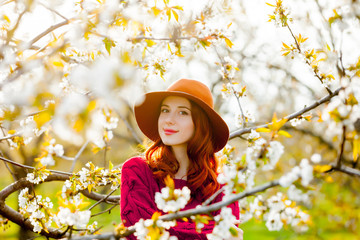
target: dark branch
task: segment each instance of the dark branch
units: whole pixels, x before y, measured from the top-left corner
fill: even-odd
[[[310,105],[311,106],[306,107],[299,111],[289,115],[284,118],[288,120],[288,121],[295,118],[300,116],[305,113],[315,108],[324,103],[329,101],[330,99],[339,94],[339,93],[342,88],[341,87],[334,91],[333,93],[326,96]],[[256,126],[238,130],[234,131],[230,133],[230,139],[242,136],[243,134],[250,133],[252,129],[253,130],[260,128],[265,128],[269,126],[269,124],[265,124],[257,126]]]

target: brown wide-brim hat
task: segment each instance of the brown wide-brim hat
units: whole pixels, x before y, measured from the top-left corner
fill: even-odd
[[[160,105],[165,98],[169,96],[177,96],[184,97],[200,106],[208,116],[211,126],[209,130],[213,132],[213,138],[212,140],[215,152],[221,150],[226,144],[229,138],[229,130],[227,125],[223,119],[214,111],[213,107],[214,107],[212,95],[210,89],[204,84],[196,80],[180,79],[169,86],[166,91],[158,91],[145,94],[143,102],[137,104],[134,108],[135,117],[140,129],[147,137],[153,141],[160,139],[158,128],[158,119],[160,112]]]

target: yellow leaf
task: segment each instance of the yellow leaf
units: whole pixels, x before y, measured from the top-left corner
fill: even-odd
[[[90,193],[92,189],[92,185],[90,183],[87,187],[87,188]]]
[[[155,16],[158,16],[161,12],[161,10],[154,6],[154,7],[151,8],[152,11]]]
[[[83,202],[85,201],[81,202],[78,206],[77,209],[81,209],[86,207],[91,203],[89,202]]]
[[[7,15],[3,15],[3,17],[9,24],[10,22],[10,20]]]
[[[277,7],[274,5],[266,2],[267,5],[273,7]]]
[[[166,12],[167,17],[168,15],[168,21],[170,21],[171,17],[171,9],[167,9]]]
[[[354,139],[353,142],[353,161],[355,162],[359,156],[360,154],[360,139]]]
[[[161,212],[155,211],[157,212],[153,212],[155,213],[153,214],[151,219],[155,221],[161,216]]]
[[[86,110],[89,112],[95,109],[96,105],[96,101],[95,100],[91,100],[93,101],[90,101],[88,105]]]
[[[183,11],[183,7],[181,6],[173,6],[173,8]]]
[[[178,22],[178,19],[179,17],[176,11],[174,10],[172,10],[172,12],[177,22]]]
[[[225,41],[227,46],[230,48],[232,48],[233,44],[232,41],[225,37]]]
[[[273,131],[278,131],[287,121],[287,119],[284,119],[278,120],[275,112],[272,119],[272,122],[270,126],[269,124],[269,129]]]
[[[333,183],[334,181],[332,177],[328,175],[325,177],[325,181],[329,183]]]
[[[328,51],[331,51],[331,49],[329,45],[327,44],[326,43],[326,47]]]
[[[166,186],[172,189],[174,189],[175,186],[174,183],[173,179],[169,176],[171,175],[167,175],[165,179],[164,180]]]
[[[315,165],[314,167],[314,171],[319,173],[323,173],[328,171],[332,169],[332,166],[330,165]]]
[[[91,151],[95,154],[101,150],[101,148],[96,146],[94,146]]]
[[[78,118],[75,122],[73,126],[74,130],[78,132],[80,132],[84,127],[85,123],[83,119],[82,118]]]
[[[44,124],[51,120],[51,116],[52,117],[49,111],[42,111],[40,112],[34,116],[34,120],[36,123],[38,128],[42,127]]]
[[[9,129],[8,134],[12,135],[16,133],[16,130],[10,130]]]
[[[287,138],[291,138],[292,137],[291,134],[290,134],[287,132],[283,130],[281,130],[277,133],[280,135],[287,137]]]
[[[113,169],[113,165],[111,161],[109,161],[109,170],[112,170]]]
[[[284,56],[286,56],[291,52],[289,51],[285,52],[281,55]]]
[[[282,46],[283,44],[284,48],[289,49],[291,48],[286,44],[283,42],[282,41]]]
[[[259,128],[255,130],[258,132],[271,132],[271,130],[267,128]]]
[[[145,43],[146,42],[148,47],[151,47],[156,44],[154,41],[147,39],[145,39]]]

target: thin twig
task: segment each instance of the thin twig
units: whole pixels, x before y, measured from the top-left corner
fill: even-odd
[[[241,116],[242,120],[241,126],[242,128],[246,127],[246,119],[244,114],[243,111],[240,101],[240,97],[237,95],[235,90],[229,78],[226,75],[228,74],[225,74],[225,79],[229,82],[231,90],[237,101]],[[218,52],[215,46],[214,48],[217,55],[220,60],[221,64],[224,69],[225,73],[227,72],[224,60],[223,59]]]
[[[110,196],[118,189],[113,189],[111,192],[101,199],[94,204],[90,207],[89,208],[88,210],[94,209],[93,208],[101,203],[107,201],[105,200],[109,198],[109,196]]]
[[[24,165],[13,161],[5,158],[4,157],[0,157],[0,160],[4,161],[11,164],[25,169],[29,169],[34,170],[35,168],[31,166]],[[66,172],[55,170],[49,170],[50,172],[64,175],[69,176],[73,175],[74,174]]]
[[[115,110],[117,114],[120,118],[125,124],[127,128],[131,133],[133,137],[134,137],[138,144],[141,144],[142,142],[131,125],[130,124],[120,112],[121,111],[118,111],[115,107]]]
[[[54,9],[51,8],[40,2],[38,3],[48,10],[54,13],[62,18],[66,20],[70,20],[64,16]]]
[[[85,149],[89,142],[90,141],[86,141],[84,145],[81,148],[76,155],[72,160],[73,161],[72,165],[70,169],[70,172],[73,172],[75,167],[75,165],[78,159],[82,153]]]
[[[107,212],[111,212],[112,209],[120,205],[117,204],[115,205],[114,205],[107,209],[95,214],[92,214],[91,217],[94,217],[102,214]]]
[[[339,166],[341,167],[333,166],[333,168],[328,171],[334,170],[339,171],[345,173],[349,175],[360,177],[360,170],[353,168],[343,165]]]
[[[300,46],[297,39],[296,38],[291,29],[288,23],[287,25],[286,25],[292,36],[296,44],[297,48],[300,54],[301,53],[302,53]],[[319,76],[317,72],[314,71],[315,76],[319,79],[321,83],[323,83],[322,79],[323,78]],[[331,94],[332,94],[332,92],[328,87],[324,86],[328,93]],[[304,61],[310,66],[311,66],[311,64],[308,60]]]
[[[287,26],[287,27],[291,34],[296,44],[297,48],[300,54],[301,53],[302,53],[300,46],[297,40],[290,27],[288,23]]]
[[[64,20],[64,21],[49,27],[49,28],[44,31],[28,42],[27,46],[31,46],[43,37],[45,36],[56,29],[68,24],[69,23],[71,19],[66,19],[68,20]]]
[[[159,41],[165,41],[182,40],[189,40],[195,37],[184,37],[168,38],[157,38],[151,37],[139,36],[141,37],[129,38],[128,41],[148,40]]]
[[[224,191],[224,188],[223,187],[221,188],[217,191],[202,204],[202,206],[205,206],[210,204],[218,195]]]
[[[339,154],[337,160],[336,167],[339,168],[341,167],[341,163],[343,155],[345,143],[346,141],[346,126],[344,125],[342,129],[343,131],[342,136],[342,140],[341,142]]]
[[[15,25],[14,26],[11,30],[7,31],[7,37],[6,41],[5,46],[9,44],[10,41],[14,34],[14,33],[19,26],[21,20],[24,15],[28,10],[27,6],[20,14]]]

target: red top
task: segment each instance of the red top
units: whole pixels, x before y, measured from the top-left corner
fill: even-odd
[[[147,163],[140,157],[135,157],[128,160],[123,164],[121,180],[121,201],[120,199],[121,217],[126,227],[132,226],[141,219],[139,218],[147,219],[151,218],[154,212],[158,211],[164,213],[157,208],[155,201],[155,193],[160,191],[165,185],[157,181],[153,176],[153,174]],[[207,239],[206,234],[212,233],[215,221],[210,221],[210,223],[203,228],[201,233],[197,233],[195,227],[195,223],[190,221],[188,223],[181,220],[177,220],[177,225],[169,230],[170,235],[177,236],[179,240],[184,239]],[[191,209],[203,203],[195,197],[187,204],[183,210]],[[238,202],[235,202],[228,206],[232,209],[233,215],[239,220],[239,209]],[[180,189],[187,185],[187,180],[174,179],[175,187],[176,189]],[[221,201],[224,194],[220,193],[212,203]],[[221,210],[219,210],[212,213],[214,216],[219,214]],[[127,239],[135,239],[137,238],[133,235],[127,237]]]

